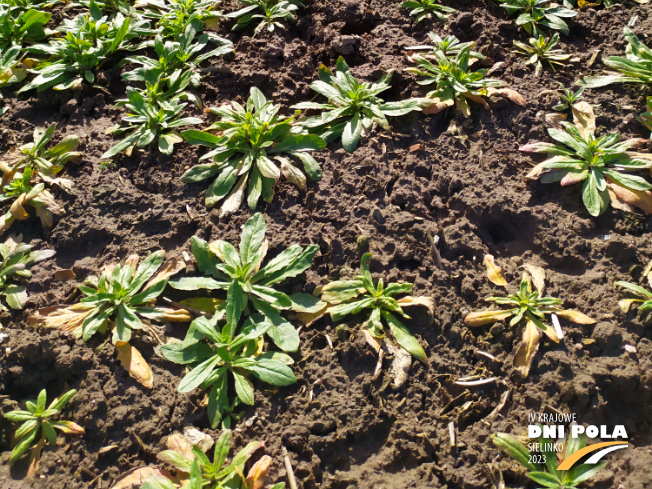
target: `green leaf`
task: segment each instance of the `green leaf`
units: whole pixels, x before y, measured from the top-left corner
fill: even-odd
[[[425,352],[418,341],[400,321],[391,313],[384,311],[383,310],[382,315],[387,322],[397,343],[407,351],[415,358],[424,363],[428,362]]]
[[[181,393],[189,392],[200,386],[213,372],[215,367],[221,362],[221,358],[217,355],[204,361],[192,369],[181,381],[178,387],[178,391]]]
[[[245,404],[253,406],[254,404],[254,392],[253,385],[249,379],[235,371],[231,371],[234,377],[235,385],[236,392],[241,401]]]
[[[21,285],[9,284],[5,286],[4,294],[6,298],[7,303],[11,309],[17,310],[22,309],[28,300],[28,296],[25,287]]]
[[[546,487],[551,488],[559,489],[561,486],[561,481],[557,479],[554,475],[544,472],[530,472],[526,474],[528,478]]]
[[[28,431],[24,437],[18,442],[12,451],[9,459],[10,463],[13,463],[21,457],[31,446],[33,442],[34,442],[39,431],[39,427],[37,426]]]
[[[499,433],[492,435],[492,439],[497,448],[505,453],[519,463],[525,467],[528,471],[533,472],[541,469],[539,466],[530,462],[530,453],[526,447],[515,437],[506,433]]]
[[[262,381],[274,386],[286,386],[295,383],[297,380],[291,368],[281,362],[276,360],[263,358],[256,361],[254,365],[245,368],[250,371],[258,378]]]
[[[226,317],[227,323],[231,324],[234,329],[239,322],[242,313],[246,305],[247,298],[239,281],[234,280],[229,287],[227,294]],[[232,333],[231,337],[233,337]]]
[[[242,264],[246,264],[250,263],[259,251],[265,238],[266,229],[264,217],[261,213],[256,213],[244,224],[240,242],[240,257]]]
[[[345,126],[342,135],[342,146],[347,152],[351,153],[355,150],[358,143],[360,139],[362,131],[362,125],[359,113],[356,113],[351,120],[348,121]]]

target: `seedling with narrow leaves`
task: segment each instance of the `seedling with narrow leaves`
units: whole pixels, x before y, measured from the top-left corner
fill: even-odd
[[[23,47],[33,43],[41,41],[46,38],[47,34],[44,26],[51,20],[51,13],[33,9],[26,10],[13,8],[3,3],[0,3],[0,53],[4,54],[5,51],[13,46]]]
[[[28,477],[33,476],[37,469],[42,449],[47,441],[52,445],[56,445],[57,435],[55,430],[59,430],[65,434],[81,435],[85,432],[83,428],[71,421],[56,421],[52,418],[58,415],[78,391],[73,389],[67,392],[59,398],[55,399],[47,406],[47,394],[44,388],[39,394],[36,402],[26,401],[27,410],[13,410],[3,415],[9,421],[22,423],[14,434],[16,444],[10,455],[9,463],[14,463],[25,453],[30,450],[29,456],[30,462],[28,472]]]
[[[259,22],[254,30],[254,36],[258,34],[266,28],[268,32],[272,32],[277,28],[284,30],[286,28],[283,22],[295,19],[295,12],[305,6],[298,0],[240,0],[238,1],[246,7],[226,15],[227,18],[236,19],[238,20],[231,30],[236,31],[246,28],[251,23]]]
[[[478,52],[472,50],[476,44],[475,42],[468,42],[462,43],[456,36],[450,35],[443,39],[434,32],[427,33],[427,35],[432,44],[428,45],[422,45],[410,46],[405,48],[408,52],[419,51],[420,55],[428,59],[432,59],[436,60],[435,53],[439,52],[445,56],[450,57],[456,57],[464,48],[469,48],[469,59],[475,59],[482,60],[486,59],[483,55]]]
[[[419,54],[412,56],[412,60],[418,67],[405,70],[422,77],[416,82],[420,85],[428,86],[435,85],[435,89],[426,94],[427,103],[424,108],[424,112],[430,114],[439,112],[450,107],[455,106],[464,117],[469,117],[471,113],[468,101],[473,101],[488,107],[485,97],[495,92],[508,97],[524,106],[525,102],[523,98],[512,90],[494,90],[504,84],[499,80],[485,77],[487,69],[480,69],[476,71],[470,71],[471,66],[475,60],[480,59],[476,53],[472,54],[473,44],[469,43],[459,49],[450,49],[448,53],[456,53],[453,58],[440,50],[434,51],[425,56]]]
[[[609,204],[618,209],[633,212],[635,207],[641,209],[647,214],[652,213],[652,186],[642,177],[629,173],[652,168],[652,160],[646,154],[627,152],[642,142],[637,138],[619,142],[621,134],[614,132],[599,137],[595,136],[595,117],[592,106],[584,102],[579,102],[572,107],[575,120],[574,124],[564,121],[560,122],[562,128],[549,128],[548,133],[557,143],[532,142],[518,148],[521,152],[546,153],[553,156],[537,165],[528,173],[527,178],[534,180],[540,179],[542,183],[560,182],[562,186],[571,185],[582,182],[582,200],[589,213],[593,216],[597,216],[605,212]]]
[[[154,46],[158,58],[152,58],[142,55],[131,56],[125,59],[124,63],[132,63],[140,67],[122,74],[123,81],[132,82],[141,82],[145,83],[151,79],[160,80],[165,83],[169,82],[170,77],[179,76],[179,70],[192,72],[190,83],[195,87],[199,86],[201,75],[199,65],[210,58],[224,55],[233,51],[233,46],[231,42],[225,39],[219,38],[218,47],[210,51],[200,54],[209,44],[209,34],[203,33],[196,40],[196,30],[189,29],[177,37],[178,41],[165,40],[160,34],[155,37]]]
[[[406,0],[401,5],[402,8],[411,9],[408,15],[415,17],[415,25],[423,21],[424,20],[432,18],[433,16],[442,21],[444,21],[448,15],[446,14],[457,12],[457,10],[441,4],[438,0]]]
[[[213,0],[138,0],[135,4],[139,7],[145,7],[144,16],[155,20],[160,34],[165,38],[171,38],[178,41],[190,31],[201,32],[207,35],[211,41],[217,41],[219,45],[225,40],[211,32],[202,32],[207,28],[217,28],[224,17],[223,13],[216,9],[220,2]]]
[[[530,35],[536,38],[547,35],[543,28],[559,31],[566,35],[569,35],[569,29],[567,23],[562,19],[575,17],[577,12],[559,5],[550,0],[499,0],[501,7],[506,8],[508,13],[511,15],[518,13],[515,23],[520,26]]]
[[[174,150],[174,145],[183,141],[177,129],[188,126],[199,124],[203,121],[196,117],[180,117],[187,104],[181,98],[188,95],[181,91],[167,97],[167,93],[174,92],[173,88],[161,93],[159,84],[162,80],[157,73],[152,73],[152,77],[158,80],[152,85],[148,85],[146,92],[131,87],[127,87],[127,99],[118,100],[115,106],[124,106],[129,112],[122,119],[127,125],[114,127],[110,131],[117,136],[127,132],[125,137],[104,153],[101,158],[110,158],[123,151],[129,156],[132,152],[134,147],[143,148],[147,147],[156,140],[159,151],[164,154],[171,154]],[[171,77],[170,84],[183,79],[186,88],[192,79],[192,72],[188,71],[183,73],[177,71],[175,76]]]
[[[533,358],[538,348],[542,333],[555,343],[560,342],[560,335],[557,329],[546,323],[547,319],[552,316],[564,318],[579,324],[594,324],[596,321],[576,310],[569,310],[562,308],[563,301],[557,298],[543,296],[545,288],[545,271],[539,267],[527,265],[516,294],[509,294],[503,297],[493,296],[485,299],[503,308],[498,310],[485,310],[469,313],[465,318],[465,323],[471,327],[478,327],[509,319],[509,326],[515,327],[524,323],[522,343],[514,355],[513,362],[514,367],[526,377],[529,373]],[[487,274],[491,282],[506,288],[507,284],[500,268],[496,265],[491,255],[487,255],[484,262],[487,267]],[[531,289],[534,281],[535,290]]]
[[[58,202],[50,191],[46,187],[45,182],[41,181],[37,172],[29,164],[22,172],[13,170],[5,172],[0,183],[0,204],[5,204],[11,202],[9,209],[0,219],[0,234],[8,230],[15,220],[25,220],[30,217],[29,208],[32,208],[44,228],[51,228],[54,223],[54,216],[62,214],[64,210],[63,206]],[[59,183],[64,183],[63,190],[69,190],[67,179],[55,179]]]
[[[167,285],[168,278],[178,272],[183,265],[173,258],[164,263],[164,251],[157,251],[149,255],[139,264],[140,257],[136,254],[129,256],[124,264],[112,263],[105,267],[99,278],[92,276],[87,278],[78,288],[84,297],[77,303],[70,306],[64,305],[44,308],[35,312],[30,318],[30,323],[71,332],[86,341],[96,334],[112,333],[112,343],[117,346],[120,361],[129,369],[129,364],[135,369],[142,365],[142,370],[129,370],[130,375],[147,387],[151,388],[153,383],[151,370],[138,351],[129,344],[133,331],[142,331],[162,344],[163,327],[157,326],[152,322],[177,321],[187,321],[191,319],[187,311],[157,306],[155,302]],[[131,358],[139,360],[130,363]]]
[[[424,363],[428,362],[426,354],[419,342],[410,332],[397,316],[409,319],[411,318],[403,311],[402,306],[423,305],[430,307],[427,302],[411,296],[407,296],[397,300],[394,296],[411,293],[413,285],[408,283],[390,283],[386,285],[381,277],[375,286],[369,267],[371,253],[365,253],[361,261],[361,274],[353,280],[340,280],[332,282],[323,287],[321,300],[330,305],[327,311],[333,320],[337,322],[350,315],[356,314],[367,309],[371,309],[371,313],[365,327],[374,339],[381,340],[387,336],[385,325],[389,327],[393,339],[405,350],[418,360]]]
[[[59,37],[55,37],[47,44],[39,44],[28,48],[28,52],[46,56],[45,60],[39,62],[35,69],[29,70],[38,76],[21,88],[18,93],[36,89],[40,91],[50,88],[57,90],[79,89],[84,81],[95,84],[96,72],[116,51],[124,49],[138,49],[140,46],[134,42],[140,37],[155,34],[149,27],[149,22],[139,17],[127,18],[119,13],[110,18],[103,16],[96,4],[91,0],[90,13],[79,15],[71,19],[64,19],[62,25],[56,29],[63,34]]]
[[[226,428],[215,445],[212,462],[207,454],[215,441],[207,435],[195,435],[192,443],[186,434],[174,433],[167,438],[168,449],[158,454],[158,459],[174,468],[174,471],[163,470],[150,466],[142,467],[125,474],[116,481],[115,487],[125,487],[129,482],[145,480],[140,489],[172,489],[187,488],[226,489],[262,489],[269,468],[273,460],[270,456],[265,455],[252,465],[245,478],[245,465],[250,457],[265,445],[261,442],[250,442],[227,463],[233,433]],[[285,483],[275,484],[271,489],[284,489]]]
[[[300,161],[307,176],[316,182],[321,178],[322,170],[310,153],[325,146],[325,142],[318,136],[294,133],[297,114],[287,118],[277,115],[281,107],[266,99],[259,89],[252,87],[245,107],[236,102],[209,111],[221,117],[205,131],[188,130],[182,133],[183,138],[190,143],[209,147],[213,150],[202,156],[199,160],[213,160],[209,163],[200,163],[184,173],[182,182],[195,183],[217,176],[206,192],[205,204],[210,208],[222,201],[221,216],[231,214],[241,206],[247,188],[247,205],[254,210],[261,196],[267,202],[271,202],[274,195],[274,188],[281,175],[302,190],[307,190],[306,177],[293,160]],[[218,131],[217,135],[207,131]]]
[[[535,64],[535,76],[540,76],[543,69],[543,62],[545,62],[554,70],[555,65],[564,66],[564,62],[569,60],[573,54],[566,54],[560,49],[554,49],[559,41],[559,34],[555,33],[552,37],[548,38],[542,36],[530,38],[527,44],[517,41],[513,41],[517,53],[529,58],[526,65]]]
[[[26,289],[22,284],[14,283],[17,278],[28,278],[32,275],[29,267],[39,262],[50,258],[55,255],[55,250],[48,250],[32,251],[32,246],[22,242],[22,236],[16,237],[9,237],[5,242],[0,244],[0,256],[2,260],[0,263],[0,296],[3,300],[0,304],[0,308],[5,311],[10,309],[18,310],[23,308],[27,302],[28,296]]]
[[[605,467],[606,461],[595,464],[576,464],[570,471],[556,470],[560,463],[587,445],[587,437],[583,434],[576,438],[569,437],[565,440],[563,452],[558,453],[548,448],[556,441],[540,436],[538,445],[543,449],[539,452],[530,452],[522,442],[514,436],[506,433],[498,433],[491,436],[497,448],[527,469],[527,477],[539,485],[551,489],[571,489],[577,487],[588,480]],[[531,461],[537,453],[545,460],[544,464],[538,464]]]
[[[55,178],[63,169],[66,163],[80,156],[81,152],[75,151],[80,143],[78,135],[67,135],[63,140],[51,148],[47,149],[56,129],[56,124],[52,123],[47,129],[34,128],[33,141],[20,146],[17,150],[7,155],[5,160],[0,162],[0,171],[4,172],[15,171],[24,171],[28,165],[37,171],[40,178],[50,184],[54,183],[67,188],[72,188],[72,182],[59,178]]]
[[[377,96],[390,88],[391,71],[383,75],[376,83],[359,82],[352,74],[344,59],[340,56],[337,61],[335,74],[322,64],[319,69],[319,79],[311,84],[312,89],[328,99],[328,103],[305,102],[294,105],[296,109],[320,110],[320,114],[303,120],[301,124],[308,132],[319,134],[327,143],[340,138],[344,149],[348,152],[354,152],[362,136],[368,136],[376,125],[388,130],[390,126],[387,117],[401,116],[414,111],[421,111],[422,99],[409,99],[397,102],[386,102]]]
[[[652,84],[652,49],[642,43],[629,27],[624,27],[624,37],[628,43],[625,57],[615,56],[611,56],[604,58],[604,64],[608,67],[620,73],[600,76],[586,77],[581,80],[579,84],[585,87],[590,88],[602,87],[615,83],[633,83]]]
[[[278,352],[261,352],[264,344],[263,337],[274,326],[270,320],[259,314],[247,318],[242,327],[241,332],[237,334],[237,323],[228,321],[233,317],[227,308],[227,323],[219,329],[217,316],[210,319],[199,317],[194,320],[183,342],[165,345],[160,348],[163,357],[175,363],[189,366],[190,372],[179,382],[178,391],[182,393],[190,392],[197,388],[204,389],[210,388],[207,407],[209,421],[214,429],[222,421],[225,428],[229,427],[231,423],[230,417],[226,416],[232,409],[232,400],[233,396],[229,396],[230,384],[235,386],[236,401],[253,406],[255,402],[252,376],[272,386],[286,386],[296,382],[296,378],[290,366],[294,362],[288,355]]]
[[[1,89],[23,81],[27,76],[27,70],[33,66],[33,60],[23,57],[23,48],[17,44],[6,49],[0,51],[0,104],[4,100]],[[0,117],[10,108],[6,104],[0,107]]]
[[[552,107],[554,110],[562,112],[571,108],[583,98],[584,87],[580,87],[577,91],[574,92],[570,89],[561,86],[561,92],[559,96],[560,100],[558,104]]]
[[[302,273],[311,265],[314,256],[319,249],[318,245],[310,245],[304,248],[297,244],[293,244],[263,266],[269,243],[265,237],[266,229],[263,214],[257,213],[244,224],[238,252],[234,246],[225,241],[219,240],[209,244],[196,236],[192,238],[192,249],[199,271],[207,275],[202,277],[184,277],[170,281],[171,287],[182,290],[223,290],[227,292],[226,302],[210,312],[218,314],[214,317],[221,317],[225,312],[227,321],[234,329],[238,325],[242,315],[249,315],[255,311],[263,315],[270,324],[264,331],[278,347],[285,351],[297,351],[299,344],[299,336],[294,326],[281,315],[282,311],[289,310],[308,313],[321,308],[323,304],[309,294],[299,293],[288,295],[272,287]]]
[[[651,317],[650,313],[652,310],[652,292],[637,284],[625,281],[616,281],[614,286],[621,288],[623,293],[627,292],[630,296],[619,301],[619,306],[624,313],[628,312],[633,304],[639,304],[639,310],[645,322],[648,323]],[[652,287],[652,261],[650,261],[643,272],[643,278],[645,278],[649,287]]]

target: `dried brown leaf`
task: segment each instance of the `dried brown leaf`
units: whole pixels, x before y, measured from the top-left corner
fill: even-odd
[[[485,325],[493,323],[498,321],[503,320],[513,315],[513,311],[498,311],[486,310],[484,311],[472,312],[468,314],[465,318],[465,325],[472,327],[476,327]]]
[[[393,358],[389,373],[392,379],[392,387],[397,388],[401,387],[408,379],[408,372],[412,363],[412,355],[404,349],[390,341],[386,341],[385,346],[391,355],[392,353]]]
[[[528,320],[523,332],[522,341],[515,354],[513,360],[513,365],[515,369],[521,373],[524,377],[528,376],[534,356],[538,349],[540,339],[542,332],[534,323]]]
[[[484,256],[483,264],[487,267],[487,276],[490,281],[496,285],[506,287],[507,283],[506,279],[502,273],[502,269],[496,264],[493,255],[488,254]]]
[[[408,152],[411,153],[425,150],[425,145],[421,143],[417,144],[414,144],[409,147]]]
[[[544,120],[546,124],[556,129],[563,129],[561,122],[567,120],[567,114],[560,112],[555,112],[553,113],[546,113],[544,116]]]
[[[646,214],[652,214],[652,191],[645,191],[629,189],[607,178],[607,187],[611,200],[611,204],[614,208],[628,212],[635,212],[635,208],[639,208]]]
[[[55,280],[59,281],[63,281],[74,280],[76,277],[76,275],[72,269],[60,269],[56,271],[55,270],[54,276]]]
[[[111,488],[112,489],[137,489],[150,477],[155,475],[164,476],[166,475],[159,469],[155,467],[145,466],[147,467],[139,467],[130,470],[119,477]]]
[[[115,346],[118,352],[118,359],[124,368],[128,371],[129,375],[142,385],[149,389],[153,388],[153,374],[150,367],[137,349],[128,343],[120,343]]]
[[[526,264],[521,267],[530,275],[533,284],[536,290],[539,292],[540,296],[544,295],[545,287],[545,270],[541,267],[529,264]]]
[[[560,310],[556,312],[557,316],[562,317],[574,323],[578,324],[582,324],[586,325],[595,324],[597,321],[582,313],[578,311],[574,310]]]
[[[272,462],[272,458],[268,455],[264,455],[250,469],[246,478],[247,489],[263,489],[264,487],[266,476],[269,468]]]
[[[175,432],[167,438],[166,445],[168,449],[176,452],[188,458],[189,459],[193,459],[192,445],[185,435],[179,432]]]
[[[596,119],[593,108],[591,105],[583,101],[579,101],[571,106],[574,119],[574,123],[584,138],[588,140],[590,135],[594,135],[596,128]]]
[[[501,96],[510,100],[518,105],[523,106],[527,105],[525,98],[518,92],[512,89],[506,88],[502,88],[495,91]]]

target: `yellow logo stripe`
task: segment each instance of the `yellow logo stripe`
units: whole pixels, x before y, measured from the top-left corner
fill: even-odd
[[[613,442],[603,442],[595,444],[590,445],[574,453],[563,461],[557,468],[558,471],[566,471],[572,468],[575,463],[586,455],[590,453],[606,447],[617,445],[627,445],[627,442],[623,441],[617,441]]]

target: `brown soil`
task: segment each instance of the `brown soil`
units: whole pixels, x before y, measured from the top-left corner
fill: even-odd
[[[494,98],[489,111],[474,105],[471,119],[456,121],[459,131],[447,131],[453,114],[412,115],[394,120],[392,132],[377,132],[350,155],[333,145],[317,154],[325,175],[304,194],[283,181],[272,203],[258,208],[265,213],[272,254],[291,243],[318,243],[322,249],[310,270],[287,288],[306,291],[359,267],[358,236],[367,235],[374,258],[371,271],[388,279],[415,282],[415,295],[433,296],[437,304],[433,323],[418,313],[408,325],[425,346],[430,365],[412,365],[409,382],[395,391],[384,376],[372,379],[377,359],[367,347],[354,319],[348,321],[349,334],[325,319],[302,331],[301,351],[295,355],[298,384],[274,392],[260,388],[234,436],[238,448],[254,438],[263,441],[274,460],[271,480],[285,480],[281,446],[287,447],[301,488],[489,488],[489,469],[499,455],[489,437],[496,432],[524,433],[528,412],[545,412],[546,406],[577,414],[580,423],[626,425],[631,447],[608,456],[608,466],[585,488],[652,488],[652,335],[633,311],[625,316],[618,308],[614,280],[636,278],[652,255],[652,220],[611,210],[595,220],[582,207],[578,188],[525,183],[524,176],[532,160],[517,151],[519,144],[546,137],[541,115],[557,100],[539,93],[576,80],[596,48],[604,55],[623,53],[622,28],[636,15],[635,31],[643,35],[652,29],[652,7],[626,3],[607,10],[588,9],[569,21],[571,34],[561,45],[581,59],[557,72],[546,69],[540,79],[511,49],[513,40],[524,38],[503,10],[490,0],[458,2],[459,12],[443,23],[426,21],[415,28],[396,0],[326,0],[309,4],[290,30],[256,38],[229,34],[236,44],[235,54],[214,64],[202,81],[201,97],[208,108],[233,99],[244,100],[253,84],[285,107],[313,96],[309,88],[320,63],[331,66],[342,49],[356,77],[374,81],[384,70],[397,69],[387,100],[396,100],[420,93],[412,77],[401,70],[407,66],[402,47],[425,42],[428,30],[474,42],[494,62],[506,62],[493,74],[527,97],[527,108]],[[13,230],[56,250],[55,260],[37,265],[27,286],[32,299],[25,312],[3,318],[3,331],[9,333],[0,350],[0,396],[18,401],[34,396],[45,386],[51,395],[72,387],[80,390],[66,414],[87,429],[84,437],[60,437],[58,449],[45,449],[40,476],[32,485],[24,481],[25,463],[8,468],[9,425],[2,421],[0,488],[107,488],[127,469],[154,462],[166,436],[191,424],[210,433],[200,394],[182,395],[175,391],[183,370],[155,356],[151,341],[136,341],[156,373],[154,390],[143,389],[120,368],[112,346],[97,339],[86,344],[60,333],[31,329],[24,320],[34,308],[65,302],[77,283],[53,281],[53,270],[72,267],[79,280],[127,254],[162,249],[178,257],[194,236],[238,242],[240,227],[252,213],[244,207],[228,220],[203,207],[204,184],[183,185],[178,178],[201,152],[182,144],[172,157],[142,151],[121,159],[119,171],[100,170],[100,155],[112,144],[105,132],[122,114],[112,104],[125,93],[117,69],[106,70],[107,91],[87,87],[79,93],[49,91],[26,98],[7,97],[13,109],[2,118],[1,151],[30,140],[33,127],[57,122],[59,134],[79,134],[85,157],[66,171],[76,184],[75,196],[62,195],[67,211],[49,234],[32,221],[15,224]],[[548,269],[549,294],[599,320],[596,326],[564,324],[566,336],[559,346],[544,340],[527,380],[514,374],[510,355],[519,341],[518,333],[501,324],[470,331],[462,318],[497,290],[486,280],[482,257],[494,253],[513,285],[519,279],[518,265],[528,262]],[[626,136],[647,137],[634,115],[643,110],[645,90],[631,85],[586,91],[585,99],[597,107],[599,130],[618,130]],[[498,383],[474,388],[447,412],[442,409],[466,390],[452,383],[456,378],[484,371],[501,378]],[[500,462],[508,486],[525,486],[523,471],[511,462]],[[486,419],[506,390],[512,392],[507,405],[493,421]],[[458,448],[449,448],[448,422],[453,420],[457,429]],[[428,238],[439,237],[440,267]],[[169,333],[183,338],[185,326],[173,326]],[[498,357],[493,363],[477,353],[479,349]],[[635,345],[638,354],[626,353],[624,344]],[[417,142],[426,145],[423,151],[408,151]],[[118,447],[100,455],[97,451],[110,444]],[[598,59],[592,73],[603,69]]]

